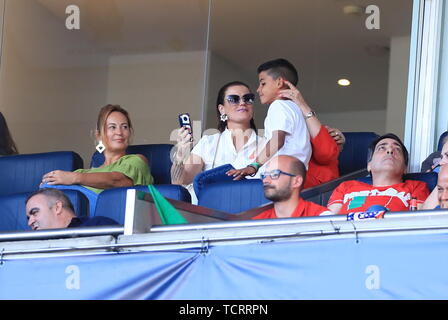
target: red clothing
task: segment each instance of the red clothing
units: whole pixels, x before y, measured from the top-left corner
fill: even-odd
[[[322,206],[316,204],[312,202],[300,199],[298,204],[296,208],[290,217],[304,217],[319,216],[323,212],[329,210]],[[278,218],[275,212],[275,207],[267,210],[252,218],[253,219],[271,219]]]
[[[376,187],[372,185],[357,181],[352,180],[341,183],[333,192],[328,202],[328,206],[340,202],[343,206],[338,214],[346,214],[350,212],[358,212],[365,211],[373,205],[380,205],[385,207],[392,211],[408,211],[412,197],[416,197],[419,204],[423,203],[429,195],[427,184],[421,181],[407,180],[401,183],[389,186],[381,187]]]
[[[320,130],[317,136],[311,139],[312,151],[312,156],[310,160],[305,182],[304,189],[309,188],[329,181],[339,177],[338,161],[339,149],[336,143],[329,133],[327,129],[322,125]]]

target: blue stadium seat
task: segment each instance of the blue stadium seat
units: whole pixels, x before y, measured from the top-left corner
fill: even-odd
[[[39,188],[52,188],[62,190],[63,192],[66,190],[77,191],[83,194],[84,196],[88,201],[88,215],[90,215],[95,211],[97,198],[98,198],[98,194],[91,190],[81,185],[50,185],[46,183],[39,185]]]
[[[338,158],[339,162],[339,171],[340,177],[350,173],[363,169],[367,167],[367,158],[368,148],[373,140],[379,137],[379,135],[373,132],[343,132],[346,139],[343,149]]]
[[[222,182],[233,182],[233,176],[226,176],[226,172],[230,170],[235,169],[232,165],[228,164],[224,164],[226,165],[219,166],[212,169],[203,171],[197,174],[194,179],[193,182],[194,191],[196,195],[201,194],[202,190],[207,188],[211,184]]]
[[[438,174],[434,172],[430,172],[428,173],[409,173],[404,175],[404,180],[413,180],[422,181],[426,183],[429,191],[431,192],[435,187],[437,184]],[[371,176],[365,176],[367,177],[358,178],[357,180],[365,183],[372,184],[372,180]]]
[[[16,193],[30,192],[37,190],[42,180],[42,176],[52,170],[59,170],[72,171],[83,167],[83,160],[77,153],[69,151],[62,151],[60,152],[53,152],[33,154],[23,154],[0,157],[0,195],[10,195]]]
[[[217,182],[206,186],[198,195],[198,205],[214,209],[228,213],[236,214],[265,204],[271,202],[264,197],[263,184],[261,179],[248,179],[247,180],[224,182]]]
[[[149,193],[148,186],[135,186],[128,188],[114,188],[105,190],[99,194],[96,205],[94,216],[103,216],[111,218],[123,225],[125,217],[126,193],[128,189],[135,189]],[[191,203],[191,196],[187,189],[178,185],[154,185],[157,189],[164,197],[185,202]]]
[[[145,144],[143,145],[137,145],[129,146],[127,150],[127,154],[141,154],[145,156],[148,160],[151,173],[154,179],[154,184],[171,184],[171,176],[170,172],[172,163],[170,155],[172,149],[174,145],[170,144]],[[96,152],[92,155],[90,167],[97,167],[101,166],[104,162],[104,155],[98,152]]]
[[[301,194],[301,198],[315,203],[320,205],[326,207],[329,199],[335,188],[341,183],[345,181],[358,179],[364,177],[368,174],[367,168],[364,168],[359,170],[345,175],[333,180],[314,187],[302,190]]]
[[[0,196],[0,232],[11,231],[21,231],[32,230],[28,227],[25,209],[25,200],[32,192],[27,192],[25,193],[18,193],[10,195],[4,195]],[[69,190],[62,191],[68,196],[74,206],[75,212],[78,216],[86,216],[88,209],[88,201],[83,194],[77,191]]]
[[[441,151],[444,143],[443,143],[445,138],[448,136],[448,131],[447,131],[443,133],[442,133],[440,137],[439,138],[437,151]]]

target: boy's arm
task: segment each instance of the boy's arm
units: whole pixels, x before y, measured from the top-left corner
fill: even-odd
[[[264,164],[275,154],[282,148],[285,142],[286,132],[281,130],[273,131],[272,136],[265,146],[258,155],[255,161],[258,165],[259,168]],[[232,176],[235,178],[232,180],[239,180],[248,175],[254,175],[259,169],[251,165],[241,169],[229,170],[227,173],[228,176]]]

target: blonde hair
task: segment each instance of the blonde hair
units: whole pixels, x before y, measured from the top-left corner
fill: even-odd
[[[96,126],[97,133],[101,136],[105,136],[106,127],[106,123],[107,119],[111,113],[115,112],[119,112],[123,114],[127,119],[130,132],[133,133],[133,129],[130,117],[129,116],[128,112],[119,105],[115,105],[109,104],[103,107],[102,107],[99,113]]]

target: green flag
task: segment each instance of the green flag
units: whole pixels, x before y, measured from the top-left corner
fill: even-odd
[[[154,200],[154,202],[162,222],[164,225],[177,224],[183,224],[188,223],[186,219],[167,201],[153,185],[148,185],[148,188]]]

